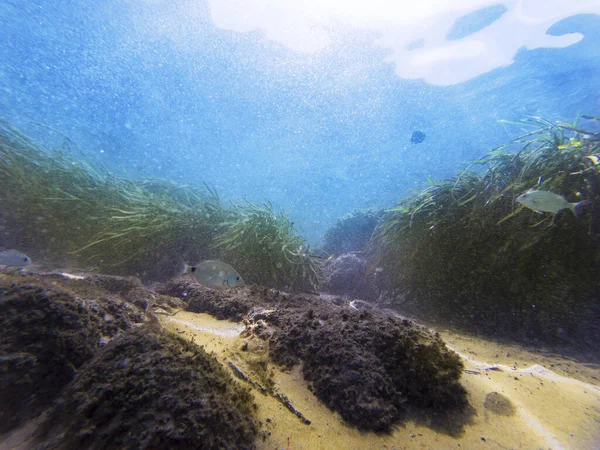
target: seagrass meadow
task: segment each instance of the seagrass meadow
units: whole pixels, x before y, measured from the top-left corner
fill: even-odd
[[[88,158],[66,139],[62,148],[48,149],[28,138],[3,120],[0,125],[0,215],[3,244],[30,253],[36,263],[56,267],[78,268],[120,275],[136,275],[146,279],[159,279],[175,275],[182,267],[184,262],[193,263],[203,259],[220,258],[240,268],[246,281],[274,287],[299,287],[312,290],[317,283],[318,265],[310,256],[308,245],[295,231],[289,217],[269,203],[258,205],[250,203],[224,205],[216,191],[205,185],[201,188],[179,185],[163,179],[133,180],[117,176]]]
[[[382,295],[404,310],[475,332],[541,341],[557,345],[567,344],[590,348],[600,342],[600,205],[600,118],[583,115],[576,124],[554,123],[533,116],[517,124],[527,132],[471,164],[451,179],[430,182],[428,187],[399,202],[396,207],[388,210],[375,231],[370,243],[369,254],[371,269],[381,268],[378,281]],[[570,202],[581,202],[575,215],[567,208],[555,214],[538,213],[519,204],[516,198],[531,189],[546,190],[563,196]]]
[[[326,232],[323,241],[322,250],[329,254],[341,254],[356,251],[363,251],[368,244],[374,230],[383,214],[383,210],[368,209],[366,210],[357,210],[345,215],[336,221]]]

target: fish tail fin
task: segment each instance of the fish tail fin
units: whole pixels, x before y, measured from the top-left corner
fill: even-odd
[[[188,265],[184,258],[180,256],[178,259],[179,260],[179,264],[177,274],[179,276],[186,274],[192,273],[195,266],[191,265]]]
[[[571,203],[569,203],[569,210],[570,208],[576,217],[580,214],[581,214],[582,210],[592,203],[592,201],[588,199],[589,200],[584,200],[579,202]]]

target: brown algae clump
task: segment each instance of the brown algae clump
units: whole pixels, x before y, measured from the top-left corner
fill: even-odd
[[[492,392],[487,394],[485,398],[484,405],[485,409],[490,411],[496,414],[506,416],[511,416],[516,413],[516,409],[514,405],[509,398],[502,394],[497,392]]]
[[[269,343],[271,358],[277,363],[290,366],[302,361],[304,377],[311,383],[314,394],[331,409],[338,412],[345,421],[362,430],[389,431],[393,424],[404,417],[409,406],[442,417],[446,412],[460,416],[467,406],[466,392],[459,382],[463,365],[458,355],[448,349],[437,335],[406,320],[381,313],[362,312],[345,309],[320,307],[314,309],[280,310],[271,314],[268,321],[277,327]]]
[[[253,449],[256,426],[251,407],[252,397],[248,389],[235,383],[228,371],[202,349],[176,336],[151,330],[145,327],[120,335],[109,343],[100,353],[75,379],[62,394],[45,423],[39,436],[53,448],[97,448],[101,447],[155,449],[188,448],[209,449]]]

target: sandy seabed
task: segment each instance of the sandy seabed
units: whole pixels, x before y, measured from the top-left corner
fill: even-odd
[[[440,334],[449,347],[458,353],[464,361],[465,370],[460,383],[468,390],[470,404],[474,411],[458,436],[451,436],[415,419],[407,419],[388,433],[361,432],[345,424],[338,415],[330,410],[313,395],[298,366],[290,371],[283,371],[275,366],[269,368],[277,391],[287,396],[295,408],[311,421],[310,426],[304,423],[273,396],[260,393],[258,389],[253,389],[261,430],[257,442],[258,449],[403,449],[420,448],[443,449],[453,448],[522,449],[598,449],[600,435],[600,366],[573,361],[558,355],[528,350],[515,345],[502,344],[453,331],[440,330]],[[246,365],[241,349],[244,339],[239,335],[243,328],[239,323],[217,320],[208,315],[181,311],[164,319],[167,329],[203,347],[214,354],[224,365],[231,362],[251,375],[253,370]],[[490,399],[497,397],[507,399],[510,406],[508,410],[490,408]]]

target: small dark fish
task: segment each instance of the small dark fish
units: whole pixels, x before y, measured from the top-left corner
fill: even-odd
[[[426,137],[426,135],[424,132],[420,131],[416,130],[418,131],[413,131],[411,135],[411,143],[414,144],[418,144],[424,141]]]

